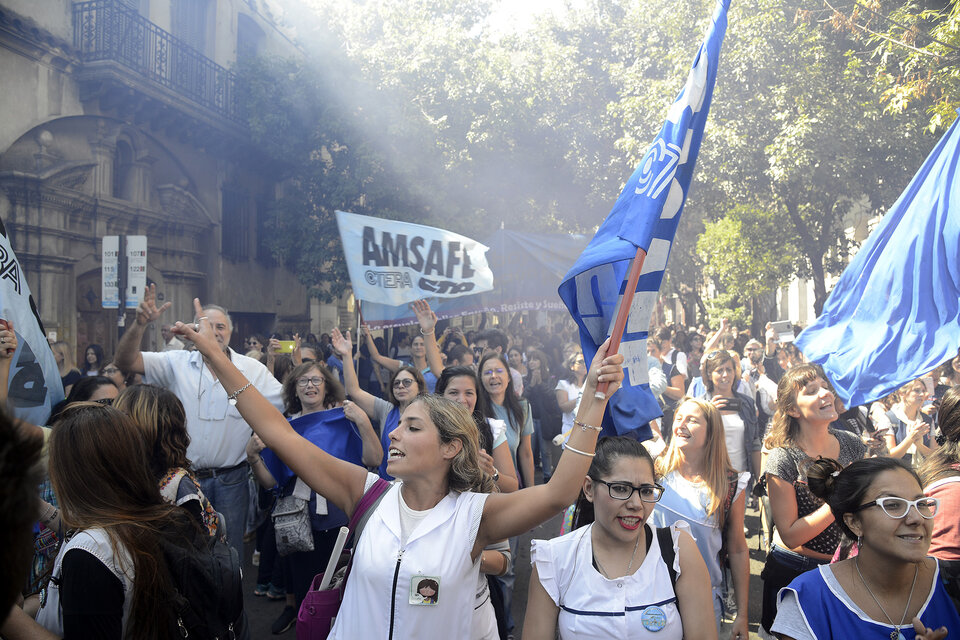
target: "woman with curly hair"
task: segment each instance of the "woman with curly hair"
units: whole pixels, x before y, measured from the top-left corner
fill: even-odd
[[[765,467],[765,476],[775,529],[773,542],[761,576],[764,581],[761,625],[768,633],[776,614],[778,592],[800,574],[829,562],[840,543],[842,533],[828,504],[811,492],[807,482],[807,468],[818,458],[832,458],[844,466],[865,456],[866,446],[860,438],[848,432],[832,428],[830,424],[838,418],[833,388],[819,365],[801,364],[787,370],[778,383],[777,409],[764,444],[770,450]]]

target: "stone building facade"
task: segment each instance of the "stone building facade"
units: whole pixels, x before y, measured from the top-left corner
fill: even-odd
[[[227,306],[235,320],[234,348],[241,349],[244,334],[310,326],[308,295],[293,274],[275,265],[260,240],[267,207],[279,188],[250,145],[243,124],[237,78],[230,69],[241,56],[294,52],[263,0],[0,0],[0,191],[0,218],[22,265],[47,331],[79,347],[98,342],[111,354],[117,341],[118,312],[101,308],[101,248],[104,235],[145,235],[148,239],[147,282],[156,283],[160,297],[173,303],[166,319],[191,319],[193,297]],[[145,347],[160,345],[159,328],[154,329]]]

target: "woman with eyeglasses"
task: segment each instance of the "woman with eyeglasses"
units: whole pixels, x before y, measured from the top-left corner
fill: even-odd
[[[485,418],[477,406],[479,385],[475,371],[469,367],[458,366],[445,368],[438,381],[436,393],[461,405],[472,416],[480,437],[479,464],[484,473],[492,477],[500,493],[517,491],[518,483],[513,470],[505,434],[506,426],[503,422]],[[499,640],[498,621],[505,622],[502,593],[495,578],[509,570],[511,556],[508,541],[499,541],[485,548],[482,552],[471,640]],[[493,603],[494,596],[498,599],[496,608]]]
[[[437,380],[443,369],[439,346],[435,336],[435,328],[437,321],[437,317],[425,300],[417,300],[411,306],[415,313],[419,324],[419,335],[413,335],[410,346],[410,362],[382,356],[369,330],[365,325],[362,329],[367,348],[373,361],[382,367],[392,372],[397,372],[401,367],[408,366],[417,370],[424,377],[427,393],[433,393],[436,385]]]
[[[534,486],[534,465],[531,440],[534,430],[530,406],[527,401],[519,398],[515,392],[507,358],[501,353],[490,350],[481,359],[478,369],[481,380],[480,395],[482,399],[481,404],[486,417],[502,421],[507,425],[506,436],[514,466],[521,488]],[[509,539],[512,557],[508,571],[497,579],[503,591],[508,630],[512,630],[514,626],[511,610],[515,572],[514,567],[520,540],[516,536]]]
[[[745,497],[750,473],[737,471],[731,466],[727,453],[721,416],[715,405],[704,399],[683,398],[676,409],[669,448],[657,459],[655,468],[664,492],[653,515],[652,524],[664,528],[682,520],[689,524],[697,546],[706,564],[712,591],[713,610],[718,632],[720,628],[724,589],[724,562],[728,558],[736,607],[736,615],[729,636],[732,640],[748,640],[749,552],[744,532]]]
[[[366,415],[355,403],[345,400],[345,394],[337,376],[328,368],[316,362],[306,362],[294,368],[284,380],[283,393],[286,414],[292,427],[309,442],[336,457],[356,465],[377,466],[384,455],[379,439]],[[283,633],[294,624],[299,608],[315,575],[323,571],[335,544],[340,528],[349,522],[346,514],[307,486],[270,450],[265,448],[260,438],[254,435],[247,444],[247,458],[257,480],[263,487],[276,490],[281,497],[295,495],[305,500],[313,536],[313,550],[291,552],[280,559],[283,583],[286,588],[286,605],[270,630],[275,634]],[[260,590],[270,590],[268,585],[260,585]]]
[[[841,541],[842,532],[829,505],[810,491],[807,470],[814,461],[821,457],[836,460],[843,466],[865,457],[866,445],[859,437],[849,432],[832,428],[831,423],[838,419],[833,389],[819,365],[801,364],[785,372],[778,385],[777,406],[770,431],[763,443],[769,451],[764,473],[775,529],[773,540],[761,575],[764,584],[761,624],[768,633],[776,615],[778,592],[800,574],[830,562]]]
[[[684,522],[659,531],[646,524],[665,489],[655,481],[654,464],[643,444],[626,437],[601,437],[577,502],[573,532],[552,540],[533,540],[531,548],[532,570],[523,633],[524,640],[561,640],[707,639],[718,638],[713,618],[702,613],[712,610],[709,578],[706,566]]]
[[[782,640],[820,640],[855,638],[875,638],[939,640],[960,629],[960,617],[941,583],[937,559],[927,555],[939,502],[936,498],[924,496],[919,476],[901,460],[882,457],[856,461],[845,467],[833,459],[823,458],[813,462],[806,471],[810,491],[827,504],[838,526],[844,534],[857,541],[859,553],[854,557],[804,573],[780,591],[778,611],[772,630]]]
[[[387,472],[388,452],[390,444],[390,433],[397,428],[401,414],[406,407],[419,396],[427,393],[427,386],[423,376],[417,368],[404,366],[393,372],[387,388],[388,400],[378,398],[361,388],[353,365],[352,354],[352,344],[349,331],[344,335],[336,327],[331,332],[332,346],[343,356],[344,376],[344,384],[347,393],[371,420],[375,420],[379,425],[382,450],[382,459],[379,463],[379,472],[381,477],[388,480],[394,480]]]

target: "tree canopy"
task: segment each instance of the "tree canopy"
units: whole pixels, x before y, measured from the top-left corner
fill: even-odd
[[[319,295],[338,292],[346,282],[333,211],[339,209],[436,225],[481,238],[502,223],[508,228],[593,233],[662,124],[667,108],[681,87],[713,10],[713,0],[587,0],[516,33],[491,28],[492,1],[414,0],[310,0],[295,17],[305,57],[297,61],[249,61],[245,70],[251,131],[285,181],[270,239],[276,255]],[[708,311],[700,296],[708,277],[730,304],[742,304],[794,276],[812,279],[818,312],[826,298],[828,274],[837,274],[852,246],[845,231],[852,215],[877,214],[891,205],[936,139],[928,133],[933,98],[954,99],[951,75],[925,100],[895,100],[896,83],[882,81],[894,61],[879,35],[865,54],[863,34],[828,23],[794,0],[738,0],[733,2],[712,107],[694,178],[673,249],[664,291],[678,293],[691,315]],[[915,12],[941,38],[957,38],[956,9],[930,17],[929,8]]]

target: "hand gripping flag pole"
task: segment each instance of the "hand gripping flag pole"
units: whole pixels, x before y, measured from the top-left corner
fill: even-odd
[[[685,85],[669,110],[664,124],[592,240],[562,281],[558,292],[578,326],[585,360],[590,362],[607,336],[611,336],[611,352],[618,351],[625,356],[625,376],[623,385],[613,396],[604,419],[605,434],[631,435],[641,440],[652,437],[648,422],[663,414],[649,389],[648,378],[649,362],[646,350],[647,331],[663,278],[682,209],[691,181],[709,110],[729,8],[729,0],[718,0],[711,24],[694,60]],[[598,386],[598,394],[606,391],[606,385]]]

